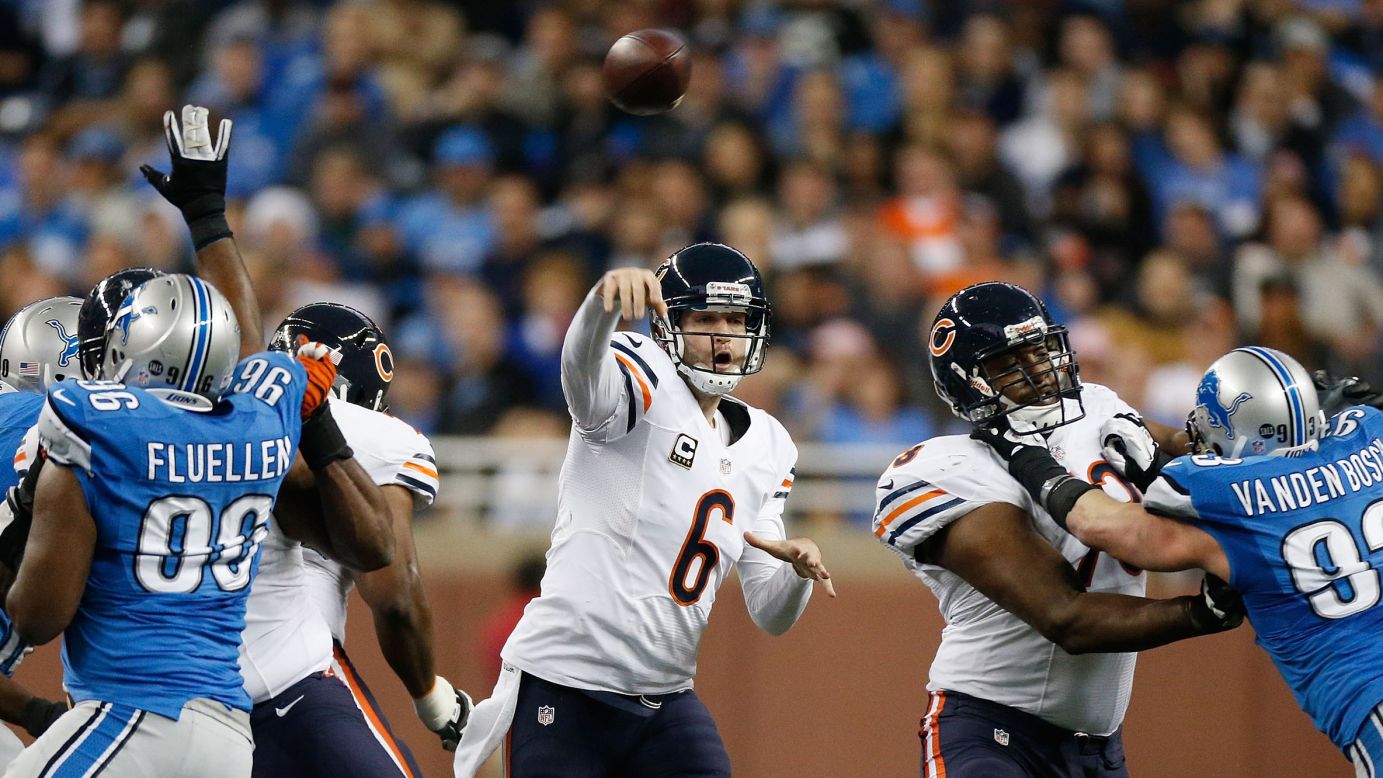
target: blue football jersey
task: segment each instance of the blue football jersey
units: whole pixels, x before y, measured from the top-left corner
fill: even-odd
[[[64,683],[74,700],[118,701],[177,720],[186,701],[201,696],[248,712],[250,706],[237,661],[247,599],[275,497],[293,460],[301,430],[300,410],[307,374],[295,358],[267,351],[242,360],[227,392],[211,411],[195,412],[140,389],[109,382],[64,381],[50,388],[39,421],[39,439],[51,460],[70,466],[80,483],[98,531],[94,559],[79,608],[63,639]]]
[[[1187,456],[1170,462],[1146,494],[1144,504],[1151,511],[1188,518],[1216,538],[1231,564],[1231,584],[1241,593],[1259,644],[1270,654],[1301,705],[1321,731],[1342,749],[1354,741],[1369,712],[1383,701],[1383,608],[1380,604],[1380,572],[1383,568],[1383,411],[1355,406],[1336,415],[1318,449],[1295,456],[1259,456],[1241,460],[1208,456]]]
[[[0,495],[19,482],[19,470],[27,470],[27,464],[16,460],[13,467],[5,466],[20,448],[27,432],[36,422],[44,401],[44,395],[31,392],[8,392],[0,395]],[[0,672],[12,677],[15,668],[31,647],[17,637],[8,613],[0,607]]]

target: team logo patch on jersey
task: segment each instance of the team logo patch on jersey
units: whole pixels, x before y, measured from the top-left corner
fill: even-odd
[[[552,706],[539,706],[537,716],[538,723],[543,726],[548,726],[555,722],[555,708]]]
[[[731,475],[732,462],[729,458],[723,457],[720,460],[720,472],[724,475]]]
[[[1008,746],[1010,742],[1010,734],[1006,731],[1002,729],[994,729],[994,740],[999,744],[1003,746]]]
[[[670,461],[687,469],[692,467],[698,443],[695,438],[683,433],[678,436],[669,455]]]

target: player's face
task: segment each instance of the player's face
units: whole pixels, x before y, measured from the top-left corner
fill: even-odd
[[[682,315],[680,326],[684,339],[684,361],[691,365],[731,373],[742,371],[749,344],[747,333],[747,315],[742,311],[691,310]],[[720,333],[729,337],[716,337]]]
[[[1023,405],[1032,403],[1045,396],[1054,396],[1059,389],[1058,371],[1054,369],[1047,346],[1044,342],[1035,342],[1018,347],[986,360],[982,364],[992,389],[1016,404]]]

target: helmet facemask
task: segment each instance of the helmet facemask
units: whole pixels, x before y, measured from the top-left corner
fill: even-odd
[[[653,337],[671,357],[678,370],[696,390],[704,394],[719,396],[733,391],[744,376],[758,372],[762,368],[769,338],[770,308],[766,301],[751,296],[746,285],[732,283],[708,285],[706,296],[696,295],[667,301],[668,317],[650,312],[650,324]],[[745,315],[744,332],[704,331],[683,329],[683,322],[690,311],[707,311]],[[709,338],[711,364],[688,358],[688,337]],[[743,357],[736,365],[733,355],[739,350],[730,345],[736,341],[744,341]],[[726,362],[720,359],[727,353],[731,356]]]
[[[1048,325],[1040,321],[1014,325],[1014,329],[1030,327],[1029,332],[1011,335],[1009,343],[986,353],[977,353],[975,375],[960,376],[987,400],[956,411],[970,421],[980,423],[1006,417],[1015,433],[1021,435],[1041,434],[1083,418],[1084,409],[1080,394],[1079,371],[1066,329],[1058,325]],[[1032,353],[1034,358],[1023,359],[1023,353]]]

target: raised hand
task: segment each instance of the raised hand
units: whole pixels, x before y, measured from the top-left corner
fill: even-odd
[[[642,268],[618,268],[605,273],[598,284],[598,293],[604,301],[604,311],[613,312],[618,305],[622,319],[629,321],[643,318],[649,308],[663,317],[667,317],[667,307],[662,297],[660,283],[652,271]]]

